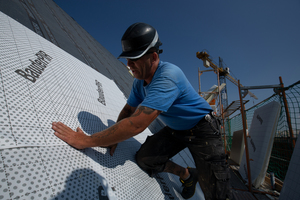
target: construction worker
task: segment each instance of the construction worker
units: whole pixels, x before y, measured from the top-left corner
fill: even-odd
[[[197,182],[199,182],[206,199],[222,199],[231,198],[230,182],[229,181],[230,176],[219,129],[219,122],[212,113],[212,109],[206,101],[197,94],[179,67],[167,62],[160,61],[159,54],[163,51],[158,48],[162,45],[159,39],[157,31],[150,25],[143,23],[135,23],[128,28],[124,34],[121,41],[123,51],[119,57],[126,58],[129,66],[135,78],[133,84],[131,92],[126,104],[120,113],[116,124],[102,131],[89,136],[85,135],[79,127],[76,131],[59,122],[54,122],[52,126],[56,136],[78,149],[100,146],[103,147],[110,147],[110,154],[113,155],[118,143],[136,135],[145,130],[157,117],[167,125],[157,133],[148,137],[136,154],[136,161],[139,166],[152,177],[155,173],[166,172],[179,176],[184,188],[181,193],[182,197],[186,199],[190,198],[194,195]],[[196,168],[185,168],[169,160],[186,147],[190,150],[195,162]]]

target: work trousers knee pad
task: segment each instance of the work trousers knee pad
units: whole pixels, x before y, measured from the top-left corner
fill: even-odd
[[[138,152],[140,151],[138,151],[135,156],[136,162],[139,167],[143,170],[145,171],[148,170],[148,166],[147,165],[144,161],[143,155],[142,157],[141,154]]]
[[[165,167],[165,164],[160,164],[160,162],[158,162],[152,157],[147,157],[143,155],[140,151],[138,151],[135,156],[137,165],[151,177],[156,174],[163,171]]]

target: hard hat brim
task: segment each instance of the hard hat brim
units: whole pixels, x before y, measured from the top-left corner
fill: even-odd
[[[121,58],[136,59],[141,57],[147,52],[144,52],[148,50],[146,49],[147,50],[140,51],[128,52],[124,52],[119,55],[118,59]]]

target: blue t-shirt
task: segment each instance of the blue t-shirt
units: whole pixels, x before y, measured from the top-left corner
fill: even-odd
[[[175,130],[186,130],[193,127],[208,113],[212,111],[210,106],[193,88],[180,68],[170,63],[160,61],[152,80],[147,86],[143,86],[145,80],[140,80],[136,79],[134,80],[131,92],[127,102],[130,106],[135,107],[139,105],[162,111],[159,117],[166,125]]]

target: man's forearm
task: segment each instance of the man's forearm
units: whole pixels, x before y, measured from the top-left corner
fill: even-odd
[[[94,134],[90,136],[92,146],[109,146],[120,142],[130,138],[140,133],[147,128],[150,123],[161,113],[159,111],[149,108],[142,106],[137,109],[133,108],[127,104],[123,109],[118,118],[118,122],[112,126],[100,132]],[[120,120],[123,116],[125,119]],[[134,111],[134,114],[130,114]],[[131,109],[126,109],[126,107]]]
[[[130,106],[126,103],[119,115],[117,121],[117,123],[110,127],[105,130],[102,131],[94,134],[89,138],[90,144],[92,146],[98,145],[104,147],[111,147],[119,143],[119,142],[124,140],[124,138],[129,139],[127,138],[133,137],[128,135],[125,133],[132,133],[133,128],[125,125],[123,124],[127,124],[125,122],[119,123],[118,122],[122,121],[122,120],[131,116],[134,112],[136,108],[134,108]],[[120,128],[120,127],[124,127],[128,129],[126,132],[124,128]],[[120,130],[122,130],[122,134],[120,133]],[[121,136],[117,136],[118,134],[120,135],[121,134]],[[123,138],[123,140],[120,139]]]
[[[87,135],[78,127],[76,131],[73,131],[71,128],[60,122],[52,122],[52,128],[55,132],[54,133],[57,137],[61,139],[70,145],[78,149],[82,149],[90,147],[95,147],[99,146],[106,147],[117,143],[127,139],[139,133],[141,129],[137,129],[129,119],[126,118],[108,128],[100,132],[98,132],[90,136]]]
[[[133,125],[129,118],[124,118],[126,119],[121,120],[112,126],[100,132],[94,134],[90,136],[91,140],[91,146],[109,146],[120,142],[130,138],[134,136],[143,131],[144,128],[140,127],[137,127]]]
[[[118,117],[117,122],[121,121],[123,119],[131,116],[135,110],[135,108],[130,107],[127,103],[121,111]]]
[[[142,106],[137,109],[130,106],[127,104],[131,111],[136,111],[128,117],[124,117],[130,113],[125,111],[120,113],[117,123],[103,131],[94,134],[90,136],[88,136],[78,127],[76,131],[73,131],[71,128],[60,122],[52,122],[52,128],[55,132],[54,133],[56,136],[75,148],[82,149],[89,147],[94,147],[98,146],[107,147],[118,143],[125,140],[138,134],[148,127],[151,122],[161,113],[159,111],[149,108]]]

